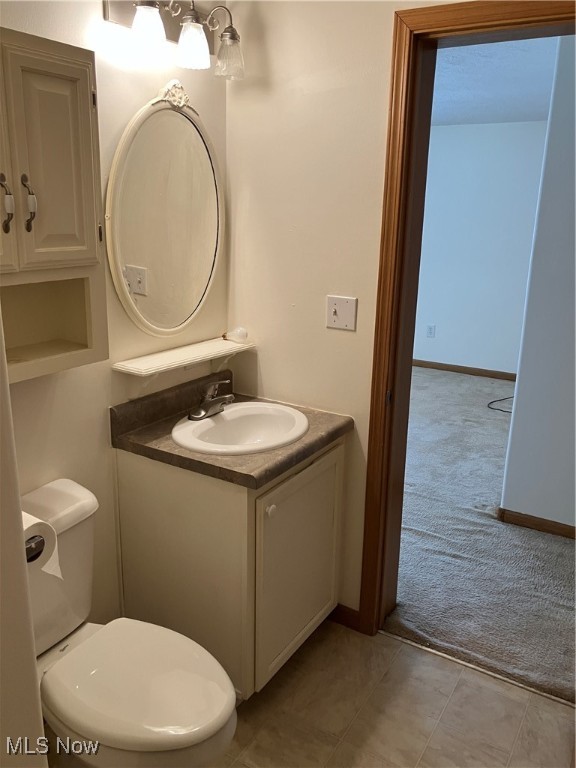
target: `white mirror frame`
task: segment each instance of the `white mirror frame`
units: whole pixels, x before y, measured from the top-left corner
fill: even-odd
[[[159,337],[173,336],[185,330],[195,318],[205,301],[215,276],[224,239],[225,213],[221,179],[214,149],[196,111],[190,106],[188,97],[179,81],[172,79],[160,92],[158,97],[152,100],[139,110],[128,124],[121,138],[113,158],[107,188],[105,211],[106,244],[109,264],[113,282],[118,296],[128,316],[140,329],[151,335]],[[200,301],[185,321],[179,325],[171,328],[160,328],[143,317],[132,300],[122,272],[122,268],[114,234],[114,213],[117,196],[115,180],[121,171],[128,151],[137,134],[139,128],[153,113],[167,109],[171,109],[181,113],[191,122],[200,135],[206,147],[213,169],[216,189],[218,226],[216,248],[211,272]]]

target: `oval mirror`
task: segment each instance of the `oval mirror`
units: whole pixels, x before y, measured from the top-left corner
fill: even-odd
[[[220,182],[210,144],[196,112],[189,105],[187,97],[179,81],[171,81],[156,98],[138,112],[126,128],[113,159],[106,199],[106,226],[108,255],[113,281],[120,300],[131,319],[142,329],[156,336],[172,335],[184,329],[203,303],[212,281],[222,239],[223,213]]]

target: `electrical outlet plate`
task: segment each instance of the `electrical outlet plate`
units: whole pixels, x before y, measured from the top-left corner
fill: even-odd
[[[353,297],[336,296],[330,295],[326,297],[326,326],[329,328],[340,329],[352,331],[356,331],[356,323],[358,299]]]
[[[147,296],[148,295],[147,286],[147,268],[129,265],[126,265],[123,271],[124,277],[128,287],[129,292],[132,294]]]

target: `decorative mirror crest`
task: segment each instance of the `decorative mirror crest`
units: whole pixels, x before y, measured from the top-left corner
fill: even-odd
[[[173,79],[166,84],[159,92],[159,98],[162,100],[167,101],[177,108],[190,107],[190,103],[189,98],[179,80]]]

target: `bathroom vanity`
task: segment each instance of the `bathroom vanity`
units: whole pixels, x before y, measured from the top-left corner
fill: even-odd
[[[196,381],[112,409],[112,440],[117,452],[125,611],[127,616],[167,626],[196,640],[220,661],[232,679],[240,697],[247,698],[256,690],[260,690],[337,604],[338,542],[345,434],[353,428],[352,418],[301,407],[309,422],[308,432],[296,443],[261,453],[236,456],[209,456],[178,447],[170,437],[172,427],[184,413],[173,411],[185,402],[177,391],[187,387],[188,403]],[[173,414],[151,422],[154,400],[160,398]]]
[[[286,422],[280,408],[229,405],[228,420],[233,409],[268,418],[273,409],[271,449],[261,452],[233,455],[206,454],[206,441],[190,451],[188,412],[197,412],[201,428],[219,426],[207,423],[205,406],[208,390],[217,391],[219,400],[230,402],[232,371],[226,370],[111,408],[112,445],[116,447],[125,616],[172,628],[200,643],[224,666],[242,699],[261,689],[337,604],[339,533],[345,434],[353,428],[352,418],[303,408],[309,428],[300,438],[282,448],[274,430]],[[222,186],[208,136],[180,83],[172,80],[136,114],[124,132],[113,161],[106,199],[106,227],[110,268],[118,296],[129,317],[142,330],[154,336],[177,335],[192,322],[210,288],[224,240]],[[250,340],[218,338],[113,364],[116,375],[145,377],[208,360],[231,356],[254,345]],[[184,417],[185,442],[180,431],[172,438],[173,427]],[[290,417],[303,424],[301,413]]]

